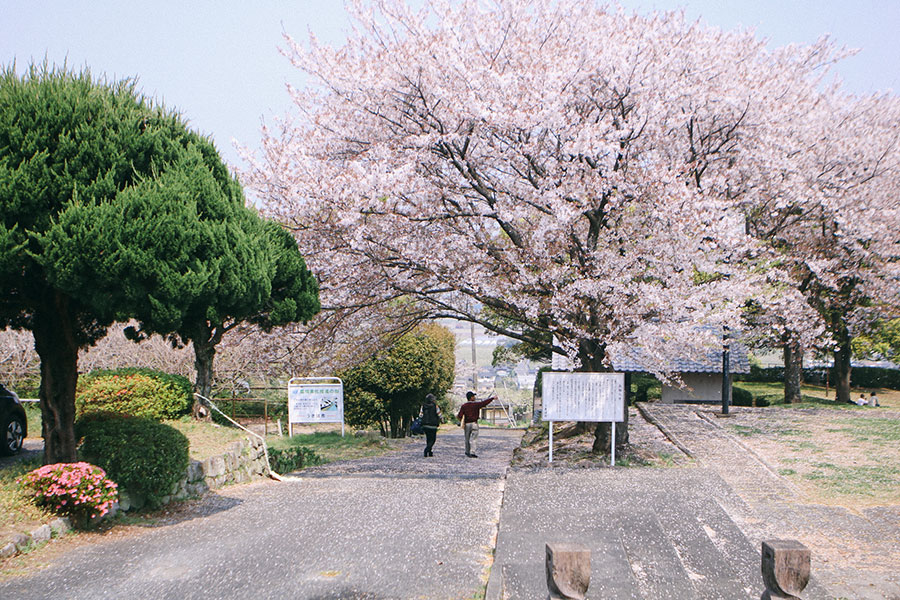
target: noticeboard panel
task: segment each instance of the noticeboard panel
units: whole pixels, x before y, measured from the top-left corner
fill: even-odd
[[[291,423],[343,423],[343,388],[342,383],[298,383],[290,382],[288,388],[289,419]]]
[[[543,409],[542,420],[549,421],[624,422],[624,373],[545,372],[542,376],[542,395]]]

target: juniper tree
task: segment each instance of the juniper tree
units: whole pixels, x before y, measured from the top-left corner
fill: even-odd
[[[0,328],[31,329],[41,364],[40,394],[46,462],[75,461],[74,406],[78,351],[102,338],[111,322],[136,318],[140,323],[139,333],[157,332],[198,343],[198,368],[213,362],[206,343],[217,341],[216,328],[227,327],[230,319],[252,319],[265,326],[312,315],[318,307],[315,283],[291,240],[293,252],[279,226],[265,222],[244,206],[242,192],[210,142],[188,128],[183,118],[140,96],[133,81],[95,82],[88,71],[80,73],[33,66],[20,78],[11,67],[0,72]]]

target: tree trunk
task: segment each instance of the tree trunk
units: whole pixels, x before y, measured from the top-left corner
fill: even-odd
[[[784,399],[786,404],[797,403],[802,401],[801,393],[802,377],[802,364],[803,352],[799,343],[795,340],[791,340],[785,343],[783,351],[784,355]]]
[[[836,401],[839,403],[847,403],[851,401],[850,388],[851,366],[851,337],[847,328],[842,322],[836,328],[837,346],[834,353],[835,387],[836,393]]]
[[[195,355],[195,366],[196,372],[195,391],[206,399],[211,399],[214,373],[213,367],[216,350],[215,343],[204,335],[204,339],[193,339],[193,343]],[[209,409],[201,404],[199,400],[195,399],[192,412],[195,419],[207,421],[211,420],[211,413]]]
[[[579,357],[581,361],[581,371],[588,372],[609,372],[609,369],[602,363],[605,356],[605,348],[592,341],[581,341],[579,349]],[[595,453],[608,452],[611,446],[610,439],[612,428],[610,423],[598,422],[594,429],[594,442],[591,449]],[[624,412],[624,421],[616,424],[616,449],[621,449],[628,444],[628,410],[626,405]]]
[[[392,398],[389,405],[390,415],[390,436],[393,440],[399,437],[399,425],[400,421],[397,409],[395,405],[395,402]]]
[[[40,366],[41,376],[39,396],[42,415],[42,435],[44,439],[44,463],[77,462],[75,424],[75,395],[77,380],[78,347],[68,298],[59,292],[54,292],[50,302],[35,311],[32,330],[35,342],[35,349],[41,360]]]

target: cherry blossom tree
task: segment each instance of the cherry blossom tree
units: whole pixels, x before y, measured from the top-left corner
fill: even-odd
[[[763,192],[752,206],[747,207],[749,232],[769,246],[773,253],[768,258],[778,266],[770,273],[780,273],[782,294],[773,295],[776,310],[767,310],[769,322],[785,350],[786,401],[799,401],[803,348],[835,351],[837,401],[850,400],[850,366],[852,333],[864,333],[874,320],[897,313],[900,303],[898,249],[900,242],[900,133],[895,125],[900,121],[900,100],[892,95],[880,95],[858,98],[831,87],[820,94],[814,110],[794,115],[795,132],[785,149],[792,157],[780,175],[757,187]],[[799,297],[802,301],[782,302],[789,294]]]
[[[726,32],[686,21],[682,13],[639,15],[575,0],[428,2],[417,12],[398,0],[350,4],[355,29],[342,48],[320,45],[312,34],[305,45],[287,36],[285,55],[316,82],[310,89],[291,89],[296,111],[265,131],[261,152],[247,155],[250,167],[243,177],[260,195],[265,210],[293,230],[311,269],[320,276],[322,304],[340,307],[402,301],[424,313],[470,320],[522,341],[551,347],[585,370],[608,370],[613,358],[638,344],[661,376],[668,377],[667,355],[722,342],[697,325],[737,323],[746,300],[765,291],[768,274],[745,267],[767,249],[746,233],[747,209],[767,199],[769,177],[802,168],[785,143],[785,129],[815,109],[827,66],[840,56],[828,41],[770,52],[749,32]],[[606,447],[606,428],[599,426],[596,447]]]

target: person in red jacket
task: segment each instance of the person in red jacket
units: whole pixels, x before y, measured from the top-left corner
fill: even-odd
[[[478,457],[475,451],[478,434],[478,419],[482,408],[486,406],[497,397],[493,396],[483,401],[477,401],[475,392],[470,391],[466,393],[467,402],[462,405],[457,415],[457,417],[464,428],[465,438],[465,453],[467,457],[474,458]]]

